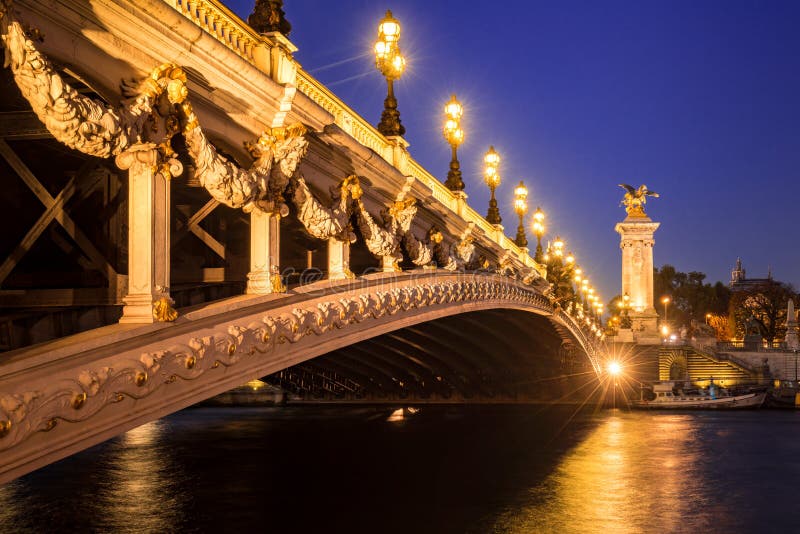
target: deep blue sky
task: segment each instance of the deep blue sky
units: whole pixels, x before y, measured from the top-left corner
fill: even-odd
[[[656,235],[655,264],[671,263],[681,270],[706,271],[710,281],[726,281],[737,256],[741,256],[751,278],[765,276],[770,265],[776,278],[800,285],[800,249],[796,236],[800,156],[800,1],[559,1],[453,2],[422,0],[338,0],[285,0],[284,8],[293,27],[290,38],[299,48],[295,59],[371,123],[379,122],[386,84],[374,67],[371,51],[378,22],[389,7],[402,24],[401,47],[408,57],[408,71],[395,87],[411,155],[436,176],[445,179],[450,152],[441,136],[442,106],[453,91],[464,104],[466,140],[459,152],[470,204],[485,215],[489,195],[481,176],[482,155],[492,143],[501,155],[503,184],[497,191],[507,234],[513,237],[517,222],[510,205],[514,187],[521,178],[529,186],[532,209],[539,205],[548,213],[548,231],[563,236],[606,300],[620,291],[620,254],[614,224],[624,218],[619,183],[646,184],[663,196],[647,204],[649,215],[663,224]],[[226,0],[243,19],[252,11],[253,0]]]

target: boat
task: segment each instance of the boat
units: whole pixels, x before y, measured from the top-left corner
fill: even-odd
[[[766,397],[766,392],[752,392],[736,395],[731,395],[725,390],[717,387],[713,384],[705,391],[695,393],[686,392],[680,389],[676,389],[674,381],[653,384],[654,399],[648,400],[642,399],[631,403],[632,408],[643,409],[683,409],[687,410],[702,409],[750,409],[762,407]]]

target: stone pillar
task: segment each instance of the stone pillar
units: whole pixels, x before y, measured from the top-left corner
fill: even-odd
[[[454,191],[453,193],[456,198],[456,211],[459,217],[465,218],[466,207],[468,206],[467,201],[468,196],[465,192],[461,191]]]
[[[279,270],[280,258],[280,215],[275,213],[269,213],[256,208],[251,212],[250,249],[250,271],[247,276],[248,280],[246,294],[269,294],[276,290],[270,276]]]
[[[328,280],[339,280],[353,278],[354,276],[349,267],[350,259],[350,243],[336,238],[328,238]]]
[[[116,157],[117,167],[128,171],[128,292],[123,299],[124,305],[120,323],[148,323],[174,320],[177,314],[170,306],[174,303],[169,294],[170,272],[170,178],[183,172],[180,164],[176,159],[164,160],[154,144],[144,143],[132,147]]]
[[[620,246],[622,253],[622,295],[626,294],[630,297],[632,330],[637,342],[648,343],[661,341],[658,329],[658,316],[654,306],[653,283],[653,258],[654,234],[660,225],[645,215],[629,215],[624,221],[614,226],[621,238]]]

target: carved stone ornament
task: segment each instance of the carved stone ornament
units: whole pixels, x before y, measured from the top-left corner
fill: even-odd
[[[405,201],[396,202],[387,209],[382,211],[383,224],[379,224],[367,210],[360,198],[357,203],[357,219],[360,230],[369,251],[375,256],[382,259],[388,258],[388,263],[397,271],[401,270],[399,264],[402,259],[402,253],[400,249],[402,235],[411,223],[416,212],[415,202],[412,198]]]
[[[294,191],[292,195],[292,200],[298,210],[298,219],[312,236],[321,239],[328,239],[333,237],[351,243],[355,242],[356,238],[349,224],[353,210],[352,206],[354,201],[360,199],[363,193],[357,175],[351,175],[346,178],[335,188],[331,188],[331,194],[333,202],[331,208],[325,208],[309,189],[304,179],[299,176],[294,182]]]
[[[425,240],[419,240],[411,229],[410,220],[403,234],[403,245],[413,264],[420,266],[430,266],[434,259],[434,252],[430,241],[431,237],[429,233]],[[413,214],[416,214],[416,207]]]
[[[52,430],[61,420],[75,423],[89,419],[103,409],[127,398],[142,399],[178,381],[194,380],[221,367],[229,367],[271,354],[282,344],[298,342],[308,336],[321,336],[362,322],[410,312],[416,313],[419,309],[456,303],[493,300],[521,303],[547,314],[554,312],[548,300],[532,289],[513,281],[490,279],[464,278],[365,293],[297,307],[288,312],[275,315],[267,314],[258,321],[243,325],[229,325],[202,337],[187,338],[185,343],[162,350],[144,352],[138,357],[116,362],[114,368],[103,366],[83,369],[73,378],[55,378],[46,386],[38,390],[3,391],[0,395],[0,451],[7,450],[36,432]],[[594,363],[596,349],[568,315],[558,311],[558,318],[570,331],[576,330]]]
[[[433,255],[437,268],[441,268],[450,271],[454,271],[461,267],[455,256],[451,254],[451,248],[445,244],[444,237],[441,231],[435,226],[429,230],[428,235],[433,251]]]
[[[255,160],[249,170],[243,169],[220,154],[206,137],[190,102],[184,80],[183,87],[175,87],[169,94],[170,101],[179,106],[181,122],[189,155],[195,166],[195,176],[215,200],[234,208],[242,208],[246,213],[255,208],[284,215],[288,211],[283,203],[283,192],[297,171],[300,161],[307,152],[308,142],[305,138],[306,128],[301,124],[268,129],[254,142],[245,145]]]
[[[172,116],[172,107],[166,96],[167,89],[176,77],[186,76],[175,65],[162,65],[140,84],[122,86],[126,98],[118,108],[114,109],[80,94],[66,83],[47,58],[36,49],[32,39],[27,36],[21,24],[12,17],[6,0],[0,0],[0,36],[4,45],[4,66],[10,67],[17,85],[39,119],[55,139],[69,147],[89,155],[105,158],[119,154],[135,144],[152,143],[169,159],[173,154],[168,142],[177,129],[177,124]]]

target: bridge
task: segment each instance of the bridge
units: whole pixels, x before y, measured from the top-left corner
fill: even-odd
[[[595,318],[555,297],[545,267],[469,206],[464,192],[452,191],[412,159],[402,136],[384,136],[299,66],[292,57],[295,47],[280,31],[258,33],[215,0],[0,1],[0,25],[6,61],[0,103],[0,169],[5,190],[3,260],[0,270],[1,341],[6,351],[0,359],[0,482],[7,481],[130,429],[260,377],[316,395],[352,401],[507,402],[558,398],[571,392],[567,376],[597,377],[602,369],[602,339]]]

